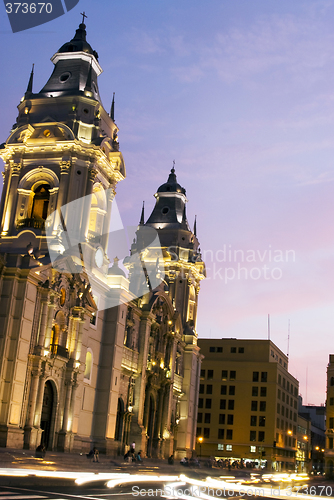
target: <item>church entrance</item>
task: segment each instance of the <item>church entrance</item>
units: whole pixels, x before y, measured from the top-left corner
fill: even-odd
[[[153,447],[153,436],[154,432],[155,416],[155,402],[152,396],[153,395],[150,396],[149,407],[148,421],[147,432],[148,439],[147,442],[147,456],[150,457],[154,456]]]
[[[50,381],[46,381],[44,391],[42,411],[41,418],[41,422],[40,426],[43,431],[41,439],[41,444],[45,446],[45,449],[48,449],[51,444],[51,433],[52,415],[54,399],[54,392]]]

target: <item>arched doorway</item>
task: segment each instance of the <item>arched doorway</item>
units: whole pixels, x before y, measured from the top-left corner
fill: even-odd
[[[46,381],[44,390],[42,410],[40,427],[43,431],[41,439],[41,444],[45,446],[45,450],[51,447],[51,433],[52,417],[54,402],[54,393],[52,385],[50,381]]]
[[[122,441],[123,424],[124,414],[124,404],[122,399],[118,397],[118,403],[117,414],[115,432],[115,441],[123,442]]]

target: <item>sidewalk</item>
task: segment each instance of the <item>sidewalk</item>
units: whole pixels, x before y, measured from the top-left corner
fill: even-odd
[[[225,469],[217,468],[209,468],[204,466],[204,459],[201,467],[185,467],[175,460],[174,465],[169,465],[167,460],[144,458],[142,463],[126,463],[121,455],[117,458],[99,454],[99,462],[95,463],[86,457],[86,454],[74,453],[65,453],[53,451],[48,451],[44,458],[36,458],[34,450],[21,450],[6,448],[0,448],[0,468],[38,469],[48,471],[89,472],[101,473],[106,472],[132,473],[169,474],[175,475],[184,474],[190,474],[202,477],[211,476],[230,476],[249,475],[249,471],[244,470],[235,470],[229,471]]]

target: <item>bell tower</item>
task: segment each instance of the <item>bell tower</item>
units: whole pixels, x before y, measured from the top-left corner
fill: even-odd
[[[4,162],[4,182],[0,208],[0,446],[34,448],[42,442],[48,449],[68,450],[85,442],[93,435],[92,426],[94,407],[87,404],[85,410],[90,416],[87,420],[80,418],[84,397],[84,387],[98,393],[96,371],[101,345],[110,344],[112,334],[122,346],[122,330],[117,319],[112,333],[104,324],[109,320],[103,311],[98,318],[97,309],[102,310],[90,285],[95,286],[102,296],[110,291],[109,282],[117,282],[112,291],[115,295],[127,287],[125,277],[108,277],[109,260],[107,256],[108,235],[116,184],[125,178],[125,165],[118,141],[118,128],[114,120],[114,99],[109,114],[102,105],[98,87],[98,77],[102,72],[97,53],[86,40],[86,26],[82,22],[71,40],[61,46],[51,59],[54,65],[51,76],[39,92],[33,91],[34,67],[31,72],[26,91],[18,106],[18,116],[7,141],[0,145],[0,156]],[[120,371],[121,359],[115,363],[109,350],[107,364],[111,378]],[[106,418],[113,419],[113,405],[108,413]],[[116,395],[118,387],[114,382],[112,389]],[[102,401],[104,394],[95,397]],[[92,271],[87,280],[87,270]]]
[[[5,163],[4,185],[0,207],[1,252],[25,253],[28,245],[40,256],[47,253],[47,238],[51,252],[61,254],[73,243],[81,242],[89,265],[95,265],[106,270],[108,266],[106,253],[112,202],[117,182],[125,178],[125,166],[118,142],[118,128],[114,120],[114,101],[110,115],[103,107],[98,88],[98,77],[102,72],[97,53],[86,40],[86,25],[81,23],[72,40],[64,44],[51,59],[54,69],[48,81],[38,93],[33,92],[34,69],[32,70],[26,91],[18,107],[18,117],[10,135],[6,142],[0,146],[0,155]]]

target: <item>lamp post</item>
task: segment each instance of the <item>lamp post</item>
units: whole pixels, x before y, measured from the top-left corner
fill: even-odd
[[[309,443],[308,436],[304,434],[303,439],[306,443],[306,461],[305,459],[306,465],[306,472],[308,472],[309,462]]]
[[[199,438],[198,436],[198,440],[200,447],[200,458],[201,456],[201,446],[203,441],[203,437],[201,435]]]

